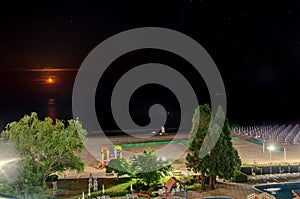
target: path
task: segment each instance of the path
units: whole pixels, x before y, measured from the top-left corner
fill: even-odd
[[[59,178],[60,180],[65,179],[89,179],[90,174],[86,173],[81,173],[79,174],[63,174],[59,176]],[[98,173],[92,173],[93,178],[94,177],[101,178],[117,178],[117,174],[107,174],[104,172],[100,172]]]
[[[200,193],[195,191],[188,191],[187,198],[188,199],[199,199],[204,197],[217,196],[224,196],[231,197],[235,199],[246,199],[248,194],[255,193],[260,193],[252,188],[252,186],[247,184],[229,183],[221,183],[217,189],[210,191],[205,191]]]

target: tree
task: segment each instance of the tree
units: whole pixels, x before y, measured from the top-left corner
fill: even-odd
[[[137,178],[141,179],[141,182],[145,184],[148,187],[159,182],[160,178],[166,176],[164,175],[168,175],[168,172],[172,170],[172,168],[168,161],[164,160],[163,159],[158,157],[157,153],[155,153],[155,150],[151,150],[150,148],[143,150],[143,153],[131,157],[132,163],[132,175]]]
[[[78,120],[71,119],[66,122],[57,119],[54,123],[51,118],[47,117],[43,120],[39,119],[36,113],[31,113],[31,115],[26,115],[17,122],[13,122],[9,123],[1,134],[1,137],[9,141],[15,145],[19,158],[18,164],[21,171],[17,180],[13,183],[15,195],[27,198],[41,198],[41,193],[45,185],[45,181],[50,174],[67,170],[72,170],[83,171],[84,165],[80,157],[76,156],[74,152],[81,152],[84,147],[83,141],[86,139],[86,132]]]
[[[205,105],[199,106],[196,110],[193,119],[193,124],[191,132],[189,137],[190,141],[188,145],[188,154],[186,158],[186,167],[190,170],[192,170],[197,173],[201,173],[201,188],[204,189],[207,176],[209,179],[209,186],[211,190],[215,188],[216,175],[217,176],[228,179],[233,177],[234,171],[240,169],[241,163],[237,150],[233,146],[231,139],[231,132],[228,120],[226,118],[222,130],[221,127],[225,117],[225,113],[220,106],[215,117],[213,118],[209,107],[206,103]],[[207,152],[207,155],[200,154],[200,146],[203,147],[205,152]],[[214,136],[219,136],[219,137],[216,143],[212,142],[213,138],[217,138]],[[209,122],[212,120],[214,122]],[[209,129],[211,131],[208,133]],[[208,137],[204,136],[208,135]]]
[[[106,168],[106,173],[111,173],[113,171],[118,174],[118,177],[126,174],[130,175],[131,164],[129,160],[124,158],[119,158],[121,159],[111,159],[109,162],[107,167]]]

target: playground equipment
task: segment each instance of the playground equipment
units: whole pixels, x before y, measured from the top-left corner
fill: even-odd
[[[103,169],[108,165],[109,157],[109,147],[107,146],[102,146],[101,151],[101,161],[99,165],[100,170],[101,169]]]
[[[182,182],[178,180],[174,177],[171,177],[167,183],[166,184],[164,188],[164,198],[167,199],[171,199],[175,197],[178,198],[182,199],[186,199],[187,194],[186,187]]]
[[[149,198],[150,199],[151,198],[150,195],[146,194],[138,193],[132,192],[132,194],[130,194],[134,197],[132,198],[136,198],[133,196],[142,197]]]
[[[111,146],[110,148],[107,146],[102,146],[101,151],[101,161],[98,168],[103,169],[108,165],[109,160],[113,159],[117,159],[122,158],[122,147],[118,145],[114,146]]]
[[[114,151],[115,159],[123,158],[122,157],[122,147],[120,145],[116,145],[115,147],[114,145]]]

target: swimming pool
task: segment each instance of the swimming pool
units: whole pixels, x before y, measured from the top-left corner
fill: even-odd
[[[291,190],[296,189],[300,189],[300,182],[296,182],[294,183],[290,183],[272,184],[268,184],[256,186],[254,187],[262,191],[267,192],[273,195],[278,199],[293,199],[293,197],[291,191]]]

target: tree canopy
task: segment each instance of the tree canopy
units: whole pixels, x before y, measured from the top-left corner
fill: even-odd
[[[155,152],[156,151],[149,148],[147,149],[146,149],[141,153],[136,156],[131,157],[132,163],[132,172],[133,176],[138,178],[142,180],[140,181],[148,186],[149,186],[153,184],[157,184],[159,182],[160,178],[166,176],[164,175],[168,175],[168,172],[172,170],[172,168],[168,161],[163,159],[159,157]]]
[[[119,175],[117,176],[121,176],[126,174],[130,175],[131,165],[130,161],[129,160],[124,158],[119,158],[121,159],[111,159],[109,162],[107,168],[106,166],[106,171],[107,173],[111,173],[113,171]]]
[[[166,175],[168,175],[168,172],[172,170],[172,168],[168,161],[163,159],[159,157],[155,150],[148,148],[141,153],[132,156],[130,161],[124,158],[118,159],[114,159],[110,160],[106,169],[106,172],[109,173],[113,171],[121,175],[127,174],[132,177],[139,179],[137,183],[141,185],[145,188],[149,188],[153,185],[158,184],[159,180]]]
[[[83,171],[84,165],[80,157],[76,156],[75,152],[81,152],[84,147],[83,141],[86,139],[87,132],[82,127],[81,123],[77,120],[72,119],[65,122],[60,120],[53,121],[50,117],[46,117],[43,121],[39,119],[36,113],[32,112],[31,115],[26,115],[18,121],[9,123],[1,134],[2,138],[14,144],[19,156],[18,164],[21,171],[17,180],[9,185],[7,186],[13,186],[14,193],[9,193],[26,198],[41,198],[40,194],[45,184],[46,179],[50,174],[67,170],[72,170]]]
[[[205,182],[207,177],[209,177],[209,184],[211,189],[214,189],[215,184],[216,176],[223,178],[230,179],[233,175],[235,170],[239,170],[241,165],[241,161],[237,151],[233,146],[231,139],[231,132],[228,120],[226,119],[223,126],[220,121],[224,121],[225,113],[220,106],[215,117],[212,116],[209,106],[206,104],[198,107],[195,112],[193,119],[193,126],[190,135],[190,141],[188,147],[188,154],[186,158],[186,164],[187,168],[192,170],[197,173],[201,173],[201,177],[202,189],[206,188],[205,187]],[[212,148],[212,150],[207,152],[207,155],[203,157],[200,156],[200,147]],[[213,136],[219,136],[219,137],[216,143],[211,142]],[[208,137],[204,137],[207,135],[208,133]]]

